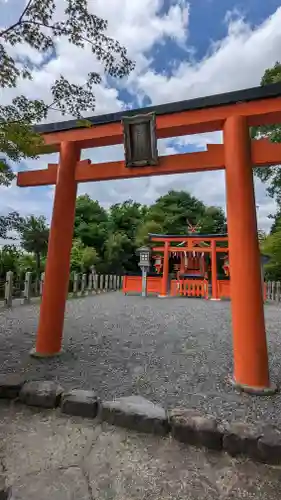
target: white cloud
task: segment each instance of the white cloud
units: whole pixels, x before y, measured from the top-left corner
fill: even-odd
[[[127,82],[120,82],[120,86],[125,85],[140,105],[144,95],[149,97],[154,104],[186,99],[258,85],[264,70],[273,64],[280,57],[281,35],[281,7],[261,25],[255,28],[237,16],[228,18],[228,34],[224,39],[213,43],[204,59],[197,61],[189,57],[192,50],[188,43],[189,6],[185,0],[171,1],[169,11],[163,14],[163,0],[123,0],[121,9],[119,0],[97,0],[89,3],[96,14],[108,20],[110,35],[116,38],[127,47],[130,55],[137,63],[136,68]],[[156,197],[173,188],[186,189],[209,204],[225,205],[224,175],[222,171],[200,174],[180,175],[81,185],[78,192],[88,192],[105,205],[126,199],[130,197],[146,203],[152,202]],[[68,79],[78,82],[82,81],[89,70],[94,70],[98,64],[87,49],[82,51],[70,46],[64,38],[57,42],[57,57],[35,71],[33,82],[22,82],[16,92],[22,92],[29,96],[47,98],[50,85],[62,71]],[[34,205],[35,191],[21,190],[14,187],[1,192],[0,210],[10,205],[14,208],[22,206],[25,211],[31,212],[35,209],[49,215],[53,188],[41,191],[42,197],[37,196]],[[150,68],[155,44],[163,44],[169,38],[186,49],[186,58],[176,65],[171,76],[167,76],[164,71],[157,73]],[[124,109],[125,103],[120,100],[117,88],[110,88],[104,80],[102,85],[96,88],[97,105],[96,113],[104,113]],[[274,203],[265,196],[265,188],[259,181],[256,185],[257,202],[260,206],[259,215],[261,227],[269,228],[270,222],[266,215],[274,210]],[[89,157],[95,161],[105,161],[123,158],[123,150],[120,146],[83,152],[83,158]],[[178,145],[192,144],[203,148],[209,142],[221,142],[221,132],[206,135],[178,138]],[[55,155],[28,162],[29,168],[43,167],[49,161],[57,161]],[[6,91],[1,98],[3,102],[8,102],[15,93],[14,89]],[[161,154],[170,152],[168,143],[164,141],[160,144]],[[40,56],[29,51],[28,55],[36,65],[40,60]],[[20,56],[24,55],[26,48],[22,46],[19,50]],[[58,115],[51,115],[50,120],[60,119]],[[61,9],[63,0],[58,0]],[[176,151],[172,142],[172,152]]]
[[[281,35],[280,29],[281,21],[281,6],[275,13],[260,26],[255,29],[241,19],[231,20],[228,29],[228,35],[222,40],[213,43],[208,55],[202,60],[196,63],[183,60],[170,78],[162,74],[157,74],[150,69],[145,74],[141,75],[136,83],[137,88],[150,97],[153,103],[159,103],[173,101],[176,95],[178,100],[191,98],[235,90],[258,85],[264,70],[274,64],[280,57]]]

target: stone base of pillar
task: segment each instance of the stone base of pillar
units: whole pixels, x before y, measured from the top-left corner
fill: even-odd
[[[211,298],[208,300],[215,301],[221,301],[221,298]]]
[[[240,384],[236,382],[233,378],[230,378],[229,380],[232,386],[236,389],[242,392],[249,393],[247,394],[258,396],[268,396],[276,394],[278,390],[277,384],[271,383],[269,387],[259,387],[249,386],[245,384]]]
[[[167,298],[170,296],[168,295],[158,295],[158,298]]]
[[[34,349],[31,349],[30,353],[29,353],[31,357],[38,358],[48,358],[57,357],[62,355],[64,351],[62,350],[56,353],[52,353],[48,354],[44,353],[38,353],[36,350],[36,348],[32,348]]]

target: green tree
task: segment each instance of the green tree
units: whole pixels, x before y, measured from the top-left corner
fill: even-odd
[[[185,191],[169,191],[167,194],[159,198],[148,210],[146,220],[152,220],[162,228],[162,232],[168,234],[186,234],[188,231],[188,222],[194,225],[198,223],[201,225],[200,233],[216,233],[225,232],[226,228],[226,220],[223,210],[217,207],[207,207],[199,200]]]
[[[19,213],[14,211],[10,213],[6,216],[0,216],[0,238],[5,239],[8,237],[8,233],[12,230],[17,228],[18,225],[21,220]],[[12,238],[9,234],[9,239],[13,239]]]
[[[270,262],[265,265],[265,275],[266,279],[273,280],[281,280],[281,224],[279,223],[276,228],[275,232],[267,236],[261,243],[261,251],[270,257]]]
[[[17,261],[17,269],[20,274],[24,274],[29,271],[36,274],[37,271],[36,260],[34,255],[29,253],[23,252],[21,253],[20,253],[18,258]],[[42,267],[43,268],[44,268],[43,263],[41,263]]]
[[[177,191],[171,190],[165,195],[158,198],[154,204],[148,209],[147,220],[152,220],[159,224],[162,228],[164,233],[169,234],[187,234],[187,220],[193,224],[197,223],[204,213],[205,207],[203,203],[185,191]]]
[[[109,235],[105,243],[105,252],[104,256],[107,267],[107,272],[113,272],[121,274],[125,271],[132,271],[137,269],[137,258],[135,254],[135,244],[125,233],[121,232],[117,232]]]
[[[108,219],[108,231],[109,235],[105,243],[105,249],[104,258],[110,272],[116,272],[120,273],[124,270],[133,271],[137,269],[137,258],[136,254],[137,244],[136,239],[138,231],[144,221],[147,211],[147,207],[131,200],[124,201],[125,202],[111,206],[109,210]]]
[[[17,272],[18,268],[18,262],[20,254],[20,252],[18,248],[13,245],[4,245],[0,250],[0,275],[3,279],[8,271]]]
[[[84,245],[88,247],[94,247],[100,256],[102,255],[105,242],[107,237],[108,229],[107,225],[108,223],[108,216],[106,210],[101,207],[97,201],[93,200],[87,195],[82,195],[77,198],[76,207],[76,211],[74,227],[74,237],[81,240]]]
[[[36,216],[32,215],[21,220],[21,221],[18,225],[18,231],[20,235],[22,248],[28,252],[33,253],[35,257],[36,261],[36,269],[38,276],[41,271],[41,257],[46,254],[47,250],[49,233],[49,228],[47,224],[45,216],[34,217]]]
[[[147,220],[144,224],[140,225],[137,232],[136,237],[136,247],[138,248],[144,245],[149,245],[149,236],[148,238],[149,233],[154,234],[160,234],[164,231],[162,231],[162,226],[158,223],[153,220]]]
[[[22,12],[12,24],[0,30],[0,87],[5,88],[17,87],[19,79],[32,79],[31,63],[28,56],[24,58],[13,57],[14,47],[24,44],[41,53],[47,55],[56,50],[56,41],[58,37],[65,37],[69,43],[83,50],[89,46],[93,55],[93,64],[96,59],[103,64],[105,73],[114,78],[121,78],[128,75],[134,67],[134,63],[128,58],[126,50],[120,43],[107,35],[108,22],[89,12],[87,0],[65,0],[64,14],[60,15],[55,0],[28,0]],[[84,113],[95,108],[94,86],[101,83],[103,78],[98,72],[90,71],[87,76],[85,83],[80,85],[70,82],[62,75],[50,86],[51,100],[47,103],[40,99],[28,99],[22,95],[13,99],[9,105],[0,105],[0,151],[3,155],[0,159],[0,169],[2,182],[9,183],[13,175],[8,160],[18,161],[23,158],[35,156],[42,142],[39,136],[35,134],[32,125],[47,118],[49,110],[58,110],[62,115],[69,114],[78,118],[82,118]],[[83,121],[82,126],[88,125]]]
[[[268,166],[270,167],[255,168],[255,173],[262,181],[268,183],[267,191],[270,196],[275,198],[279,206],[281,206],[281,171],[280,166]],[[281,142],[281,124],[275,124],[273,125],[261,126],[252,128],[251,134],[253,138],[259,139],[260,138],[266,138],[273,142]],[[262,86],[274,83],[281,82],[281,62],[276,62],[274,66],[266,70],[261,80],[261,84]]]
[[[201,225],[200,232],[203,234],[219,234],[227,232],[227,227],[226,218],[224,212],[222,208],[213,206],[205,207],[205,210],[200,220]]]
[[[72,247],[71,256],[71,270],[78,272],[86,272],[90,270],[92,266],[96,266],[99,261],[98,255],[95,249],[91,247],[86,247],[80,239],[74,239]]]
[[[147,211],[147,207],[140,204],[132,200],[128,200],[122,203],[115,204],[110,207],[109,213],[108,228],[110,233],[114,233],[121,232],[125,233],[129,239],[134,240],[136,236],[139,226],[143,223],[145,215]]]

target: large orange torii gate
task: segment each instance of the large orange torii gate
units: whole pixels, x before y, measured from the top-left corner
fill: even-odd
[[[38,126],[36,130],[43,135],[45,146],[43,153],[60,152],[59,165],[51,164],[44,170],[20,172],[18,178],[18,186],[56,185],[45,275],[45,281],[34,356],[51,356],[59,354],[61,349],[65,307],[68,289],[70,256],[72,243],[77,187],[78,182],[82,182],[225,169],[230,262],[232,279],[231,284],[234,363],[234,383],[245,390],[268,394],[272,389],[269,378],[267,346],[265,328],[255,201],[252,166],[277,165],[281,163],[281,144],[269,144],[266,140],[250,141],[249,127],[272,124],[281,122],[281,83],[272,85],[132,111],[118,113],[90,118],[92,127],[77,127],[77,121],[69,121]],[[223,130],[224,145],[211,145],[203,152],[160,157],[156,163],[145,166],[130,166],[124,161],[96,164],[80,159],[81,149],[120,144],[124,141],[123,117],[128,115],[140,119],[153,111],[154,115],[156,139]],[[248,266],[248,275],[242,288],[240,282],[241,272],[246,259]]]

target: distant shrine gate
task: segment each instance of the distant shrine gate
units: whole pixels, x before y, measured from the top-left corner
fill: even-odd
[[[36,130],[43,135],[45,146],[41,153],[60,152],[59,165],[53,163],[43,170],[19,172],[18,177],[18,187],[56,184],[45,276],[45,280],[35,349],[33,354],[37,356],[53,356],[59,354],[61,349],[66,299],[68,291],[70,256],[72,243],[77,187],[78,182],[96,181],[225,169],[228,228],[228,243],[230,264],[234,370],[233,383],[240,388],[250,392],[267,394],[276,389],[270,385],[261,277],[255,201],[252,167],[281,164],[281,145],[270,143],[264,140],[250,141],[249,127],[281,123],[281,83],[272,85],[137,110],[94,117],[90,119],[92,127],[77,127],[77,120],[37,126]],[[167,138],[216,131],[223,130],[224,145],[208,145],[207,151],[159,157],[157,151],[157,140]],[[80,159],[81,149],[113,145],[124,143],[125,161],[96,164]],[[247,278],[242,281],[240,277],[247,261]]]

